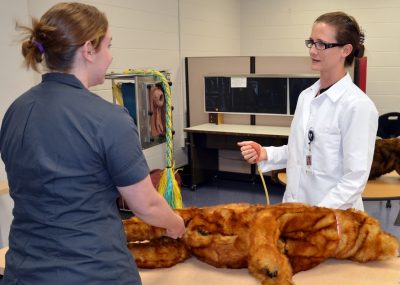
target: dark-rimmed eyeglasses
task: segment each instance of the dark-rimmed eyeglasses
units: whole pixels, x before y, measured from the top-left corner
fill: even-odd
[[[319,41],[315,41],[311,39],[307,39],[306,41],[305,39],[305,44],[307,48],[312,48],[312,47],[314,44],[317,50],[323,50],[339,46],[343,46],[346,44],[336,43],[327,43]]]

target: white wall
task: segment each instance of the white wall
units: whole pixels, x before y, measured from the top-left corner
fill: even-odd
[[[283,0],[279,1],[269,0],[241,0],[241,55],[308,55],[308,50],[304,45],[304,39],[309,37],[312,23],[322,13],[340,10],[354,16],[366,34],[365,46],[368,59],[367,78],[367,93],[375,103],[381,114],[393,111],[400,112],[400,16],[400,1],[394,0],[377,1],[373,0],[357,0],[353,1],[341,0],[332,1],[294,0]]]
[[[201,1],[197,0],[180,0],[180,31],[181,65],[181,70],[184,70],[184,57],[215,56],[240,56],[240,0],[205,0]],[[230,158],[225,165],[229,165],[237,163],[238,159],[243,160],[237,156],[239,153],[233,154],[231,151],[219,150],[219,158],[221,162],[225,162],[226,157]],[[184,119],[184,126],[186,126],[186,86],[182,83],[182,90],[184,105],[184,112],[182,115]],[[227,170],[223,167],[220,167],[221,170]]]
[[[197,0],[180,0],[180,24],[181,46],[181,57],[206,56],[239,56],[240,54],[240,0],[205,0],[201,1]]]

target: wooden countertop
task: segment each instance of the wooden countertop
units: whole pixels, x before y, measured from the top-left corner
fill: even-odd
[[[364,200],[375,200],[400,199],[400,175],[395,171],[392,172],[373,180],[369,180],[362,195]]]
[[[7,181],[0,181],[0,195],[6,194],[9,193],[9,190]]]

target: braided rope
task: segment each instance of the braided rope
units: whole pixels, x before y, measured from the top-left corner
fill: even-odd
[[[126,74],[137,74],[152,75],[158,77],[161,81],[163,89],[165,94],[166,107],[166,142],[167,148],[166,159],[167,167],[172,167],[172,155],[173,149],[172,126],[172,105],[170,89],[168,82],[165,76],[160,72],[156,70],[150,69],[142,70],[130,69],[123,72]]]
[[[169,84],[164,74],[156,70],[151,69],[141,70],[132,69],[128,69],[122,73],[129,74],[137,74],[152,75],[156,77],[161,80],[161,84],[163,88],[165,96],[166,107],[166,164],[167,168],[164,170],[157,190],[162,194],[168,203],[172,208],[182,208],[182,199],[178,183],[176,182],[173,167],[174,169],[173,156],[173,147],[172,124],[172,105],[171,94]]]

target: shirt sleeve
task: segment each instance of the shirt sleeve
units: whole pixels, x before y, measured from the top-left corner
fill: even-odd
[[[372,162],[374,152],[378,122],[378,113],[373,103],[369,100],[363,100],[357,102],[351,106],[343,117],[341,124],[343,155],[343,175],[337,185],[329,191],[325,198],[320,203],[318,206],[342,209],[346,209],[351,207],[361,195],[367,182]]]
[[[289,152],[288,145],[285,145],[277,147],[272,146],[268,147],[264,147],[267,153],[268,160],[263,161],[259,162],[259,166],[263,172],[266,172],[274,170],[283,169],[287,167]],[[301,92],[299,96],[294,115],[291,125],[290,130],[289,141],[291,137],[296,137],[295,132],[299,127],[297,122],[301,116],[304,103],[304,99],[309,89],[309,88]],[[318,82],[314,84],[319,84],[319,80]]]
[[[279,147],[264,147],[267,153],[268,159],[263,161],[259,162],[260,169],[264,172],[266,172],[274,170],[286,168],[287,162],[288,152],[288,148],[287,144]]]
[[[120,187],[132,185],[144,179],[149,173],[149,169],[142,150],[137,128],[133,120],[125,109],[117,109],[110,113],[104,120],[99,132],[99,139],[101,143],[100,148],[103,153],[104,160],[109,174],[115,185]]]

